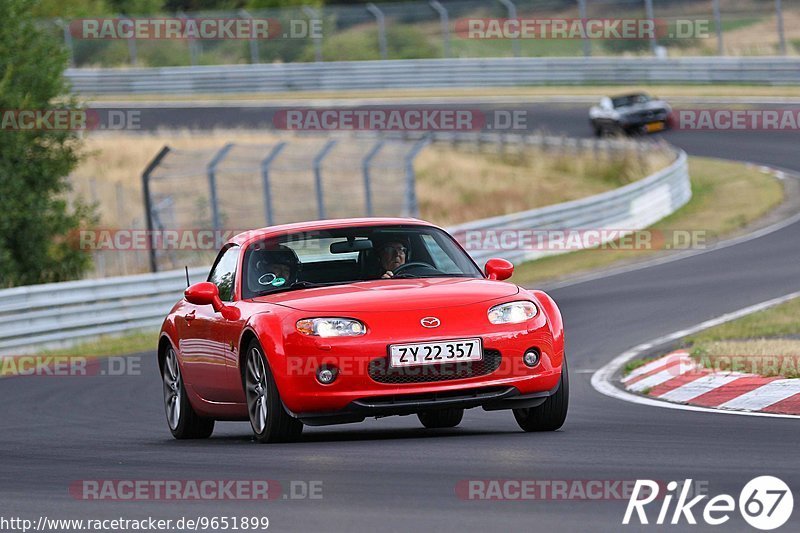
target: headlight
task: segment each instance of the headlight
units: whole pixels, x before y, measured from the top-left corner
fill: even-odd
[[[522,323],[535,317],[538,313],[538,309],[535,304],[529,301],[519,301],[515,302],[511,302],[495,306],[489,309],[488,314],[489,321],[493,324],[511,324]]]
[[[357,320],[342,318],[314,318],[301,320],[296,323],[296,328],[300,333],[311,336],[328,337],[336,337],[359,336],[366,334],[366,328],[364,324]]]

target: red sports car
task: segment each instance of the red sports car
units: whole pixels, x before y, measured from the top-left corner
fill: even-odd
[[[158,348],[168,426],[176,439],[210,437],[216,420],[249,420],[259,442],[287,441],[298,438],[304,426],[359,422],[368,417],[416,414],[426,428],[454,427],[460,423],[465,409],[479,406],[488,411],[510,409],[524,431],[553,431],[562,426],[568,410],[568,379],[561,314],[553,300],[544,292],[524,289],[504,281],[512,275],[514,265],[502,259],[489,259],[483,273],[453,237],[438,227],[415,219],[370,218],[299,223],[266,228],[237,235],[223,246],[206,281],[190,286],[163,323]]]

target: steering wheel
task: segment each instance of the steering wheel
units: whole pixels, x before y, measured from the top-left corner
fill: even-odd
[[[393,272],[395,276],[411,268],[415,268],[423,267],[432,269],[437,270],[436,268],[429,264],[424,262],[419,261],[413,262],[406,263],[396,268]]]
[[[260,276],[257,281],[260,285],[265,286],[274,286],[278,287],[284,285],[286,281],[284,278],[280,278],[275,273],[269,272]]]

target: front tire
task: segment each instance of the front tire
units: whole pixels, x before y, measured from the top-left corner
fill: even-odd
[[[175,350],[171,345],[165,355],[162,371],[165,409],[168,425],[173,437],[177,439],[195,439],[208,438],[213,432],[215,422],[214,419],[201,417],[194,410],[189,402]]]
[[[420,412],[417,416],[424,427],[431,429],[440,428],[449,428],[456,427],[462,420],[465,409],[455,408],[447,408],[438,410]]]
[[[274,379],[261,347],[257,340],[253,339],[248,346],[244,379],[245,393],[250,421],[256,440],[261,443],[289,442],[295,440],[301,435],[303,428],[303,423],[292,417],[284,408]]]
[[[527,432],[554,431],[560,428],[564,423],[568,412],[569,396],[569,381],[566,356],[562,365],[562,371],[558,390],[542,404],[536,407],[517,409],[513,410],[514,416],[520,428]]]

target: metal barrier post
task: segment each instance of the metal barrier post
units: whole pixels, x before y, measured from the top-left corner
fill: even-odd
[[[653,0],[645,0],[645,4],[646,18],[654,23],[655,21],[654,15]],[[650,47],[652,55],[656,55],[657,42],[655,32],[654,32],[650,39]]]
[[[780,54],[785,56],[787,53],[786,39],[785,37],[782,4],[782,0],[776,0],[776,14],[779,43]]]
[[[69,24],[64,22],[62,19],[58,18],[54,20],[56,25],[62,28],[64,37],[64,43],[66,48],[68,52],[69,62],[70,67],[75,67],[75,62],[74,58],[73,45],[72,37],[70,29]]]
[[[713,12],[715,20],[717,38],[718,42],[718,55],[722,56],[725,55],[724,49],[722,25],[720,5],[720,0],[713,0]]]
[[[214,155],[207,168],[207,173],[209,184],[210,203],[211,209],[213,229],[217,232],[221,229],[221,224],[216,185],[216,171],[219,164],[233,147],[234,143],[228,143]]]
[[[509,19],[517,19],[517,12],[515,4],[510,0],[498,0],[507,10]],[[520,57],[520,39],[512,39],[512,49],[514,57]]]
[[[141,175],[144,200],[145,216],[146,227],[150,244],[148,252],[151,272],[157,272],[157,263],[155,253],[154,238],[153,231],[154,229],[152,217],[152,202],[149,184],[151,175],[171,149],[165,145],[147,166]]]
[[[583,53],[584,57],[591,57],[591,43],[588,38],[584,30],[582,37],[582,45]],[[579,16],[584,26],[586,25],[587,19],[586,4],[586,0],[578,0]]]
[[[439,14],[441,25],[443,44],[443,58],[450,58],[450,43],[449,20],[448,10],[437,0],[430,0],[429,5]]]
[[[271,191],[269,176],[269,168],[273,161],[277,157],[287,144],[286,142],[279,142],[261,162],[261,168],[264,204],[266,222],[268,226],[274,225]]]
[[[193,37],[188,37],[188,43],[190,55],[190,62],[192,66],[197,66],[197,43]],[[178,11],[178,17],[184,21],[189,20],[189,17],[182,11]]]
[[[258,46],[258,42],[255,37],[251,35],[251,37],[249,40],[250,58],[251,64],[256,64],[260,63],[259,51]],[[244,18],[250,19],[252,21],[253,17],[248,11],[244,9],[240,9],[239,14]]]
[[[373,216],[372,192],[371,187],[370,165],[379,152],[385,144],[385,140],[378,140],[375,144],[365,156],[362,162],[366,210],[367,216]]]
[[[131,66],[136,66],[137,62],[137,48],[136,43],[135,36],[130,37],[132,38],[127,39],[127,42],[129,54],[129,58]],[[119,17],[122,19],[130,20],[128,16],[122,15]]]
[[[315,62],[323,62],[322,47],[322,36],[314,33],[312,37],[312,40],[314,44],[315,52]],[[322,20],[322,18],[319,11],[309,6],[304,6],[302,9],[309,19],[309,29],[311,26],[311,20]]]
[[[404,208],[403,216],[419,217],[419,212],[416,195],[415,182],[415,175],[413,167],[413,162],[421,150],[430,143],[430,135],[427,134],[417,141],[406,156],[404,161],[406,182],[406,200]]]
[[[337,143],[337,140],[329,140],[313,159],[313,168],[315,180],[318,206],[318,213],[319,219],[325,219],[325,210],[323,188],[321,170],[321,165],[323,160]]]
[[[388,59],[388,50],[385,25],[385,18],[383,12],[373,3],[366,4],[366,9],[375,17],[378,25],[378,37],[381,59],[385,60]]]

